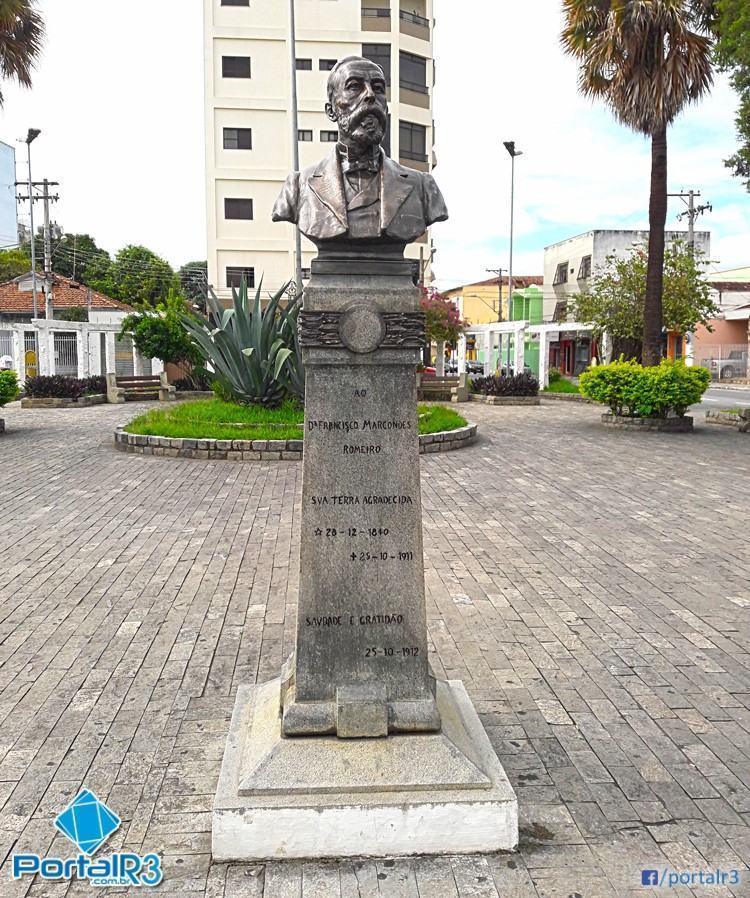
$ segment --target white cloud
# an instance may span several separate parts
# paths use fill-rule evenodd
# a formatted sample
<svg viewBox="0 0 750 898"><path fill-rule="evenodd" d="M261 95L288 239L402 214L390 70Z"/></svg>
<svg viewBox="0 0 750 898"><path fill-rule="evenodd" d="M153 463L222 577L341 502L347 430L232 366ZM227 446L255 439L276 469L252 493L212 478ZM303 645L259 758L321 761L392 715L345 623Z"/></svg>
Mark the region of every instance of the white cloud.
<svg viewBox="0 0 750 898"><path fill-rule="evenodd" d="M507 266L510 162L501 142L513 138L525 154L517 160L515 271L524 274L541 273L543 245L590 228L646 224L650 156L648 142L615 123L602 104L592 105L577 93L575 64L558 47L561 18L559 0L489 3L485 0L436 0L437 91L435 112L439 166L435 173L449 203L452 220L433 229L437 245L436 269L441 281L485 277L485 267ZM110 251L130 242L143 242L176 264L205 256L202 0L131 0L126 4L103 3L99 0L40 0L49 34L42 62L30 93L6 84L1 136L9 143L33 126L44 131L33 147L34 175L61 181L55 216L67 229L91 232ZM726 267L749 262L750 197L721 163L735 148L733 120L736 99L723 82L708 101L689 111L671 132L671 189L694 187L715 204L715 212L700 223L713 231L713 254ZM25 147L19 144L19 176L25 177Z"/></svg>

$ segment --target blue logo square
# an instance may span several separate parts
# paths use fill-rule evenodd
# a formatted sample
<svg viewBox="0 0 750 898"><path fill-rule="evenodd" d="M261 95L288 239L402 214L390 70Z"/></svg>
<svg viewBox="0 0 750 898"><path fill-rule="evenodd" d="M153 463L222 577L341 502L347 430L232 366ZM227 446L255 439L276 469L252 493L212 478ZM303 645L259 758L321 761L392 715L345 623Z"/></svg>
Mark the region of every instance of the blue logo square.
<svg viewBox="0 0 750 898"><path fill-rule="evenodd" d="M642 886L658 886L659 882L659 872L656 870L642 870Z"/></svg>
<svg viewBox="0 0 750 898"><path fill-rule="evenodd" d="M91 856L121 824L121 819L102 802L89 790L83 789L66 809L55 819L54 824L82 853Z"/></svg>

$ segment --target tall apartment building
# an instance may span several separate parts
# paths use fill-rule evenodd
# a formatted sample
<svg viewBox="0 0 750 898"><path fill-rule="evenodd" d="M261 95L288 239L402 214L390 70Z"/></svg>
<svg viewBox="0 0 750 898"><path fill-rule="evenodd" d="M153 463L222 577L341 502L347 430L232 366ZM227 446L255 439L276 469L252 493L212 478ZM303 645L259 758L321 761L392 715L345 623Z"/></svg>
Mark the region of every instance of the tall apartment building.
<svg viewBox="0 0 750 898"><path fill-rule="evenodd" d="M275 289L294 276L294 226L270 221L272 208L286 175L292 170L289 0L204 0L205 28L206 162L208 279L219 295L226 296L245 274L249 283ZM432 89L434 81L433 46L433 0L296 0L296 75L298 94L300 168L316 163L330 152L339 135L324 111L328 73L339 58L360 54L382 65L388 81L390 120L386 151L403 165L429 172L433 163ZM411 258L430 258L429 236L406 250ZM315 247L303 237L303 276L308 274Z"/></svg>

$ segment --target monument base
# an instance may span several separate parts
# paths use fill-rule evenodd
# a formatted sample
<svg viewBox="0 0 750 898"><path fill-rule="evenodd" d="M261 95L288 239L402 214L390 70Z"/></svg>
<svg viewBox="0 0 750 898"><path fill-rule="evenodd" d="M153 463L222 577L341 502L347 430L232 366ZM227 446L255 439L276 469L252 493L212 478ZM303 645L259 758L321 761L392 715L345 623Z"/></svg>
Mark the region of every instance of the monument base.
<svg viewBox="0 0 750 898"><path fill-rule="evenodd" d="M397 735L373 739L340 739L333 737L284 738L281 732L280 679L260 686L242 686L238 691L213 810L212 850L215 861L251 861L276 859L476 853L515 849L518 841L518 814L516 797L461 681L437 682L436 698L443 725L440 733Z"/></svg>

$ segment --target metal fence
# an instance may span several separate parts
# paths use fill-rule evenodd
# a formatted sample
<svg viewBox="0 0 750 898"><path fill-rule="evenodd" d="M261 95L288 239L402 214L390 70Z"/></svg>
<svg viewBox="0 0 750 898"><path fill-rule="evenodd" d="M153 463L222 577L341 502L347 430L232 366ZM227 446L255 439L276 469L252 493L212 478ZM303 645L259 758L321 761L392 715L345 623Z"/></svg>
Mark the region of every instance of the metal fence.
<svg viewBox="0 0 750 898"><path fill-rule="evenodd" d="M57 375L77 377L78 373L78 365L77 336L75 332L53 332L54 359L54 370Z"/></svg>
<svg viewBox="0 0 750 898"><path fill-rule="evenodd" d="M6 357L12 360L14 355L13 346L13 332L5 330L0 330L0 359Z"/></svg>
<svg viewBox="0 0 750 898"><path fill-rule="evenodd" d="M696 351L695 364L709 369L713 381L741 379L748 377L748 344L726 344L724 345L716 345L700 346Z"/></svg>

